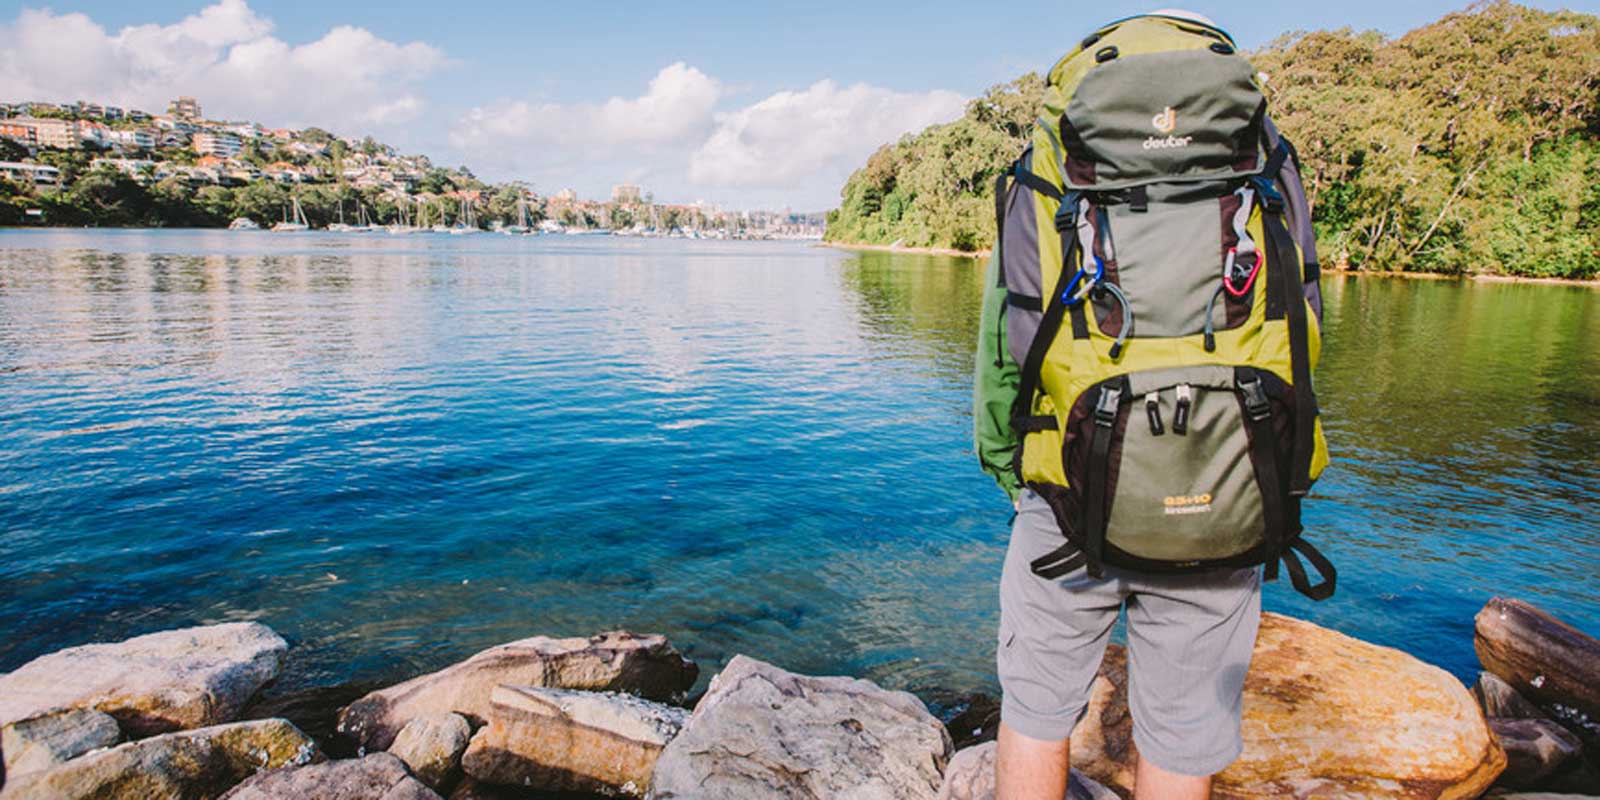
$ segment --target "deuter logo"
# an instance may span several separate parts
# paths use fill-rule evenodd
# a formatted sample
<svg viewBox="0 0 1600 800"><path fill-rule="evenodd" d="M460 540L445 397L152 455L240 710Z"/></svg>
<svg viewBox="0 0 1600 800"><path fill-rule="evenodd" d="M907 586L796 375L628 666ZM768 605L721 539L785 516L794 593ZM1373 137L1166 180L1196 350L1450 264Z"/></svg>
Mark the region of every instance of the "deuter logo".
<svg viewBox="0 0 1600 800"><path fill-rule="evenodd" d="M1164 498L1164 513L1168 515L1180 515L1206 513L1212 511L1212 495L1208 494L1189 496L1169 496Z"/></svg>
<svg viewBox="0 0 1600 800"><path fill-rule="evenodd" d="M1175 110L1168 105L1163 112L1157 115L1152 118L1152 126L1159 132L1163 134L1170 134L1176 128L1176 115Z"/></svg>
<svg viewBox="0 0 1600 800"><path fill-rule="evenodd" d="M1151 123L1155 130L1163 134L1170 134L1163 138L1152 136L1147 138L1143 144L1143 149L1148 150L1181 148L1188 147L1192 141L1191 136L1177 137L1169 135L1175 130L1177 124L1176 111L1169 105L1159 114L1152 117Z"/></svg>

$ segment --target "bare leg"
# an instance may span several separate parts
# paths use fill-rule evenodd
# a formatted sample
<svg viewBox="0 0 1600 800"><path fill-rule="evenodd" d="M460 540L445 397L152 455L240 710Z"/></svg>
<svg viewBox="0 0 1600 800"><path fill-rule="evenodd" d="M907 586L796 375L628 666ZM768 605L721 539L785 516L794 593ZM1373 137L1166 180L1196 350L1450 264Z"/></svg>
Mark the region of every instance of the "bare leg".
<svg viewBox="0 0 1600 800"><path fill-rule="evenodd" d="M1135 800L1209 800L1212 776L1194 776L1180 775L1164 770L1141 757L1137 764Z"/></svg>
<svg viewBox="0 0 1600 800"><path fill-rule="evenodd" d="M1013 730L1003 722L999 725L996 761L996 800L1059 800L1066 795L1069 771L1069 740L1047 741L1032 739Z"/></svg>

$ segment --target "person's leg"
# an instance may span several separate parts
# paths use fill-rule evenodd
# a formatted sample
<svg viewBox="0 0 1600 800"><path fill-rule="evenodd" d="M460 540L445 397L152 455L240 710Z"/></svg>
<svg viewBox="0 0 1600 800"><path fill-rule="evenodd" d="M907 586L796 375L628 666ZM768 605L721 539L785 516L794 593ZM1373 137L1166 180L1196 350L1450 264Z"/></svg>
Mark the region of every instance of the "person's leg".
<svg viewBox="0 0 1600 800"><path fill-rule="evenodd" d="M1232 763L1242 751L1241 721L1243 684L1252 657L1260 617L1260 575L1255 568L1180 575L1148 575L1128 579L1129 703L1133 718L1133 736L1142 760L1136 772L1136 796L1141 800L1208 797L1210 777Z"/></svg>
<svg viewBox="0 0 1600 800"><path fill-rule="evenodd" d="M1209 800L1211 786L1211 776L1191 776L1168 772L1141 756L1136 767L1136 781L1135 800Z"/></svg>
<svg viewBox="0 0 1600 800"><path fill-rule="evenodd" d="M1069 777L1069 740L1049 741L1034 739L1019 733L1002 721L999 727L996 756L995 800L1058 800L1066 795Z"/></svg>
<svg viewBox="0 0 1600 800"><path fill-rule="evenodd" d="M1123 586L1117 579L1093 580L1081 568L1060 579L1044 579L1031 572L1030 562L1064 543L1050 507L1033 492L1025 492L1019 503L1000 584L1001 619L997 647L997 672L1002 690L1000 741L997 754L997 783L1005 800L1062 800L1068 780L1068 738L1085 710L1111 629L1121 608Z"/></svg>

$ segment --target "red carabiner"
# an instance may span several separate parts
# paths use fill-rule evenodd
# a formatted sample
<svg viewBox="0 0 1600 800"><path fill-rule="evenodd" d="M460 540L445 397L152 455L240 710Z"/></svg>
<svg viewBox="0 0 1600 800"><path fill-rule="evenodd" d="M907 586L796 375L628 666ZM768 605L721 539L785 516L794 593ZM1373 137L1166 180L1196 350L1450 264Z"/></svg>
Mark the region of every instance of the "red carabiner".
<svg viewBox="0 0 1600 800"><path fill-rule="evenodd" d="M1237 247L1229 248L1223 270L1222 281L1223 288L1232 296L1236 298L1242 297L1249 292L1260 270L1262 261L1260 254L1256 254L1255 262L1242 287L1235 289L1230 282L1231 274L1235 265L1237 253Z"/></svg>

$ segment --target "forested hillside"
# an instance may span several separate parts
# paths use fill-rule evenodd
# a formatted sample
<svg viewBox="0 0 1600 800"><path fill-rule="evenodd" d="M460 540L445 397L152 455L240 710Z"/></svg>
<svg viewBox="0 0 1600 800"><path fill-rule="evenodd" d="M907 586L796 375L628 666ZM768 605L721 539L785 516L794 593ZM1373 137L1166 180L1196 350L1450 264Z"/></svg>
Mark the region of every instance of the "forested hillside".
<svg viewBox="0 0 1600 800"><path fill-rule="evenodd" d="M1399 37L1347 30L1290 33L1252 55L1279 125L1299 146L1325 261L1376 270L1506 274L1578 278L1600 276L1600 18L1572 12L1547 12L1498 1L1475 6ZM879 150L844 185L841 207L829 215L829 241L985 250L993 236L991 188L994 175L1019 153L1042 101L1043 79L1032 73L972 101L963 119L923 131Z"/></svg>

